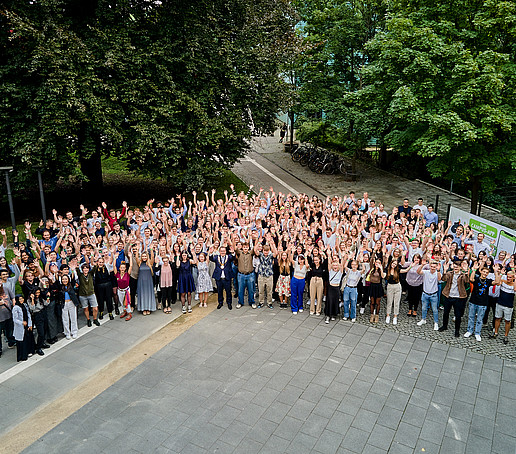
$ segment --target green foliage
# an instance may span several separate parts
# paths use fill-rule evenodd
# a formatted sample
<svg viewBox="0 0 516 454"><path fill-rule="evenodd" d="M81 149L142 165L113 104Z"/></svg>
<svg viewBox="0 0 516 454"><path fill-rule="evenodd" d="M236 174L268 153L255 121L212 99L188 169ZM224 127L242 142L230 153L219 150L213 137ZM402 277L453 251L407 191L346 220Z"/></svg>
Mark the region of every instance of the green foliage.
<svg viewBox="0 0 516 454"><path fill-rule="evenodd" d="M384 0L369 0L354 2L339 0L301 0L296 3L302 22L301 31L306 49L297 63L296 72L296 79L299 86L299 102L296 108L300 114L298 123L302 136L315 143L351 153L363 147L368 137L363 122L357 121L362 114L355 104L348 97L349 93L354 93L362 87L361 71L371 58L364 45L383 27L385 11Z"/></svg>
<svg viewBox="0 0 516 454"><path fill-rule="evenodd" d="M354 97L364 108L371 103L378 130L385 130L387 142L400 154L411 155L419 154L429 160L428 169L433 176L471 183L474 204L481 184L494 188L496 180L514 181L516 177L515 129L516 125L515 96L515 63L516 3L511 1L500 3L492 1L448 1L441 2L405 0L392 3L392 10L384 31L376 35L366 47L373 59L364 72L364 89Z"/></svg>
<svg viewBox="0 0 516 454"><path fill-rule="evenodd" d="M275 115L284 102L277 94L285 91L285 81L279 76L293 30L293 14L287 0L197 0L186 2L175 0L158 3L139 0L106 1L82 2L78 0L43 0L36 2L11 1L3 2L1 24L4 32L0 42L0 85L3 94L0 112L0 155L5 163L15 165L14 182L19 187L33 177L35 165L44 165L48 181L71 175L99 183L100 158L112 155L124 159L130 171L154 178L172 179L181 187L201 187L241 157L246 150L253 132L270 132L273 128Z"/></svg>

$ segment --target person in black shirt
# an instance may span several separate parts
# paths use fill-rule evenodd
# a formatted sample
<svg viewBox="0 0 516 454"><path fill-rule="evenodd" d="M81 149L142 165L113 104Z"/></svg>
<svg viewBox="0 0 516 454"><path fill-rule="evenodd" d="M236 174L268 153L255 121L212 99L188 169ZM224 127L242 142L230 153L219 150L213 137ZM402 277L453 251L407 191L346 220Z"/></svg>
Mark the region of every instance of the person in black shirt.
<svg viewBox="0 0 516 454"><path fill-rule="evenodd" d="M93 269L95 288L95 292L99 309L99 319L103 319L104 304L106 304L110 320L114 319L113 313L112 290L112 282L110 273L105 264L103 257L99 257L97 264Z"/></svg>
<svg viewBox="0 0 516 454"><path fill-rule="evenodd" d="M489 286L490 288L493 284L493 280L487 278L489 271L488 267L484 267L479 271L480 264L477 260L473 266L473 271L470 276L470 281L473 285L469 306L468 327L464 337L468 338L474 333L477 341L481 341L481 330L483 323L483 319L488 303ZM500 285L500 275L499 266L497 265L495 269L495 278L494 285Z"/></svg>

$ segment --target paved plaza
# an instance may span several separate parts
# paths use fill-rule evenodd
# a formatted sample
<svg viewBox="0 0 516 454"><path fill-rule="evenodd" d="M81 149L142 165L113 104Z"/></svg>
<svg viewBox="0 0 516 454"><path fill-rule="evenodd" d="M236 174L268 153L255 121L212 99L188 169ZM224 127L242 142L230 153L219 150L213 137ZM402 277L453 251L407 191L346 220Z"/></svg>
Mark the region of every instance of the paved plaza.
<svg viewBox="0 0 516 454"><path fill-rule="evenodd" d="M516 364L500 358L357 323L339 321L326 325L322 318L303 314L294 315L288 310L254 310L246 307L230 312L225 308L211 313L29 447L25 453L97 452L116 453L156 452L171 453L303 453L307 452L332 453L502 453L513 454L515 450L514 428L516 423Z"/></svg>

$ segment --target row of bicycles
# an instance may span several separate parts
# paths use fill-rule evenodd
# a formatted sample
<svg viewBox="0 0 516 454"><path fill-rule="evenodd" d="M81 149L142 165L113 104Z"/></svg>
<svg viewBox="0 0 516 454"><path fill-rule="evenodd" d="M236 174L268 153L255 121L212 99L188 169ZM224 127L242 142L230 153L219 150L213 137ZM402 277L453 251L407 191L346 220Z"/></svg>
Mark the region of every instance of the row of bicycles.
<svg viewBox="0 0 516 454"><path fill-rule="evenodd" d="M325 149L309 144L300 145L292 154L291 157L294 162L298 162L304 166L308 166L315 173L331 175L339 172L347 176L353 177L355 176L352 171L352 166L342 157Z"/></svg>

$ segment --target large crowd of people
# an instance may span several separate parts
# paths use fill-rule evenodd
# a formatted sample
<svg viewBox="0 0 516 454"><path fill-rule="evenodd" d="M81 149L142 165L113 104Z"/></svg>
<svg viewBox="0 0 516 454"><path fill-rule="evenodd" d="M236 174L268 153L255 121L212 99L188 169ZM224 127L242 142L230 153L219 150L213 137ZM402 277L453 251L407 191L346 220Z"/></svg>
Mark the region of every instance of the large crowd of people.
<svg viewBox="0 0 516 454"><path fill-rule="evenodd" d="M217 308L240 308L247 303L254 309L289 308L295 316L305 310L313 317L323 316L326 324L341 318L354 323L359 316L372 323L397 324L400 317L419 318L417 325L423 330L431 309L434 330L446 331L453 307L455 336L474 337L480 342L482 325L490 323L490 338L497 338L502 318L504 322L503 342L507 343L511 323L515 289L515 256L503 251L495 251L493 243L486 242L482 233L475 235L468 225L446 224L422 198L412 205L408 199L388 211L366 193L358 197L353 193L321 200L315 196L276 193L273 189L236 193L232 184L222 199L215 200L215 189L201 197L194 191L189 202L181 194L165 202L150 200L142 210L123 203L120 211L107 207L106 203L90 211L81 204L79 213L52 214L54 218L41 221L36 229L26 221L24 233L13 231L12 260L5 259L8 246L5 230L0 248L0 327L9 348L17 346L17 361L23 361L33 354L45 355L43 351L61 338L74 339L78 334L78 312L83 313L88 327L107 317L130 321L136 312L147 316L158 310L171 315L174 305L184 314L191 313L193 301L198 301L200 308L207 307L209 293L216 292L218 296ZM466 332L461 333L461 324L469 298ZM404 294L408 303L408 314L399 314ZM438 314L440 305L444 309L440 327ZM385 318L379 319L384 304Z"/></svg>

